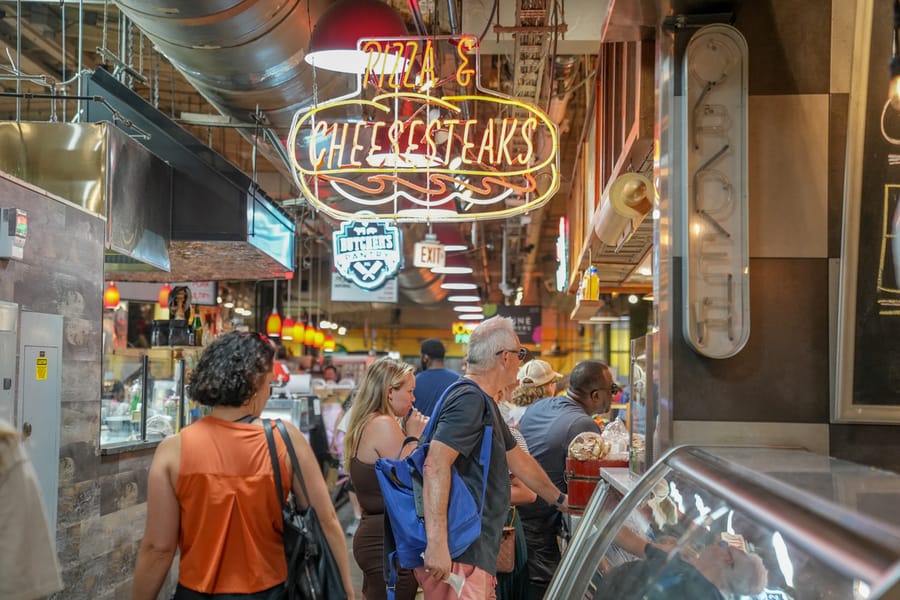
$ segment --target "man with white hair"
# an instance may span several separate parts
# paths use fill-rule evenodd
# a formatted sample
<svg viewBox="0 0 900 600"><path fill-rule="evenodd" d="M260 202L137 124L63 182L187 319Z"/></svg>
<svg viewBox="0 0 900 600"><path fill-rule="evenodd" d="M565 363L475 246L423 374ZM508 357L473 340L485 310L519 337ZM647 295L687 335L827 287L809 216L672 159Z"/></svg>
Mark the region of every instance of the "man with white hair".
<svg viewBox="0 0 900 600"><path fill-rule="evenodd" d="M414 570L427 600L444 599L495 599L496 563L502 529L510 503L510 472L519 477L525 484L559 511L568 511L568 500L535 461L517 445L492 398L501 390L515 383L519 366L527 351L521 348L511 320L504 317L495 317L481 322L470 335L465 379L472 385L461 385L450 392L432 418L436 420L424 469L423 497L427 544L423 566ZM483 467L488 467L487 488L481 526L481 536L460 555L451 559L447 538L447 513L451 469L454 465L475 499L482 499ZM479 465L478 455L488 418L493 428L489 465ZM459 596L446 581L451 573L466 580Z"/></svg>

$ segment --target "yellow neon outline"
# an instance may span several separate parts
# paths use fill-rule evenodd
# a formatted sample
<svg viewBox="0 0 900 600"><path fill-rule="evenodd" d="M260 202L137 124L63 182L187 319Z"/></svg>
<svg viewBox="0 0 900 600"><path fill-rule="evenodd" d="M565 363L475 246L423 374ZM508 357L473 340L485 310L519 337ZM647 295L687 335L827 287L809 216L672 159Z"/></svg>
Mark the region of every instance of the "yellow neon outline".
<svg viewBox="0 0 900 600"><path fill-rule="evenodd" d="M307 170L296 162L296 153L290 150L296 146L296 138L302 125L318 112L347 105L362 105L375 107L389 114L393 109L376 101L383 99L404 98L424 99L426 103L434 103L457 112L461 110L447 100L460 102L481 100L519 107L532 113L550 130L552 150L544 161L527 169L512 171L503 171L503 176L524 175L541 169L556 161L558 154L558 134L557 127L539 107L517 100L491 96L474 95L449 96L438 98L418 93L392 92L376 96L373 100L355 99L322 104L309 111L299 120L289 134L288 141L288 153L292 166L302 174L315 176L321 174L348 173L394 173L415 169L367 167L317 170ZM430 168L430 172L476 176L498 175L496 171L490 171Z"/></svg>

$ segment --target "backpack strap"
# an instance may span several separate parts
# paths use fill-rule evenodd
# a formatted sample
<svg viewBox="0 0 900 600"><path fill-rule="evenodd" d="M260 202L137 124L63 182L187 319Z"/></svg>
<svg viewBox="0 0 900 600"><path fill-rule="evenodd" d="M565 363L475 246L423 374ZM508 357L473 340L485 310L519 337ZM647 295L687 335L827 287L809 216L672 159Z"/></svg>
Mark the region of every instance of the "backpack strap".
<svg viewBox="0 0 900 600"><path fill-rule="evenodd" d="M437 421L444 401L455 391L464 386L472 386L480 393L485 403L485 409L484 428L479 455L479 460L483 468L483 476L480 509L480 513L483 513L486 496L487 481L489 473L493 427L492 413L490 405L493 401L476 383L468 379L461 377L447 388L441 396L435 406L432 414L421 437L422 441L429 440L433 432L434 425Z"/></svg>

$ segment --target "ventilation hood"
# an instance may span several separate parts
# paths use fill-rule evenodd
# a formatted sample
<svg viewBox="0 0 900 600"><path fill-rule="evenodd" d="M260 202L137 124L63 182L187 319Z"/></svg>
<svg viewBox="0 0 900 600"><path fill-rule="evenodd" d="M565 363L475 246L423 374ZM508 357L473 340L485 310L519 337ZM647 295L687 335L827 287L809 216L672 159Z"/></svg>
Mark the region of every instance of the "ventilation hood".
<svg viewBox="0 0 900 600"><path fill-rule="evenodd" d="M171 182L167 209L171 216L168 234L171 272L147 272L129 261L116 260L107 262L108 269L122 273L115 275L121 280L154 281L216 279L264 279L283 276L284 272L293 270L295 227L292 219L240 170L172 121L102 69L98 68L83 83L83 94L90 96L103 96L104 102L87 102L83 120L90 122L115 120L136 138L132 141L164 160L169 169Z"/></svg>

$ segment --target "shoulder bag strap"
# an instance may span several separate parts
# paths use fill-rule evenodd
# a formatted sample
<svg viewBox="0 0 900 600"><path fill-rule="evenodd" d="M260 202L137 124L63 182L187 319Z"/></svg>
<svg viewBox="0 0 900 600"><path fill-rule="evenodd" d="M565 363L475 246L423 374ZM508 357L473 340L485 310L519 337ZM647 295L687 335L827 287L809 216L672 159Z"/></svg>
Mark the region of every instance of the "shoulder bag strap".
<svg viewBox="0 0 900 600"><path fill-rule="evenodd" d="M268 447L273 469L276 492L279 506L282 507L284 503L281 476L281 471L277 456L272 427L269 419L263 419L263 425L265 432Z"/></svg>
<svg viewBox="0 0 900 600"><path fill-rule="evenodd" d="M306 503L307 507L311 507L311 501L307 492L300 468L299 462L296 456L294 448L288 433L283 423L280 419L276 419L275 422L278 428L279 432L285 443L292 466L293 476L299 481Z"/></svg>

